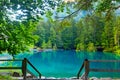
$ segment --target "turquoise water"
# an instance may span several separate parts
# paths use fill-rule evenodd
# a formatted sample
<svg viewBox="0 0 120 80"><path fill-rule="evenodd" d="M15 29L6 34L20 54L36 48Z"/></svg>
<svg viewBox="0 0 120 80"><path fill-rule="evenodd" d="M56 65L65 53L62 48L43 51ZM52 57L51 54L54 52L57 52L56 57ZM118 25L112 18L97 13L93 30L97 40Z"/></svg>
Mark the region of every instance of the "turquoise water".
<svg viewBox="0 0 120 80"><path fill-rule="evenodd" d="M73 50L59 50L57 51L45 51L32 54L20 54L15 57L18 58L24 58L26 57L42 74L42 76L51 77L61 78L66 77L76 77L77 74L84 60L85 59L87 58L89 60L120 60L120 56L118 56L112 53L108 53L96 52L92 53L84 52L77 52ZM91 64L90 67L93 68L98 68L115 69L120 69L120 63L89 63ZM112 77L117 78L119 77L120 79L120 73L104 72L106 73L96 72L90 72L89 75L91 77L95 77L93 76L100 77ZM37 75L33 69L28 65L29 70L35 74ZM20 64L22 63L18 62L13 63L20 66Z"/></svg>

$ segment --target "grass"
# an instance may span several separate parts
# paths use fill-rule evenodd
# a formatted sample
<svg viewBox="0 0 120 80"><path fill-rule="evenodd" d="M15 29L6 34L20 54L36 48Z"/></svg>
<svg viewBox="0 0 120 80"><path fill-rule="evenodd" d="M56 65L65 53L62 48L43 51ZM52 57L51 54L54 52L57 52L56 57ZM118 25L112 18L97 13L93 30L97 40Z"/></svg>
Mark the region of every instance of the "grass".
<svg viewBox="0 0 120 80"><path fill-rule="evenodd" d="M16 79L12 79L12 76L14 72L16 72L20 74L21 76L22 74L21 70L0 70L0 80L18 80Z"/></svg>
<svg viewBox="0 0 120 80"><path fill-rule="evenodd" d="M21 75L22 75L22 71L20 70L0 70L0 73L8 73L13 74L13 72L16 72L20 74Z"/></svg>
<svg viewBox="0 0 120 80"><path fill-rule="evenodd" d="M11 76L7 75L9 76L6 76L0 75L0 80L13 80Z"/></svg>

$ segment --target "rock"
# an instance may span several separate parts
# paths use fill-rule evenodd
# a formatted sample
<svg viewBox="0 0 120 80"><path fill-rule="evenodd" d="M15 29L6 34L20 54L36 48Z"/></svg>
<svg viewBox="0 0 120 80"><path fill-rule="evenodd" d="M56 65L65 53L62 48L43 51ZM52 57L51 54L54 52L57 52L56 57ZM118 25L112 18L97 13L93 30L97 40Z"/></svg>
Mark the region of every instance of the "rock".
<svg viewBox="0 0 120 80"><path fill-rule="evenodd" d="M20 77L20 74L18 72L14 72L12 76L15 77Z"/></svg>
<svg viewBox="0 0 120 80"><path fill-rule="evenodd" d="M110 78L100 78L100 80L113 80Z"/></svg>
<svg viewBox="0 0 120 80"><path fill-rule="evenodd" d="M41 79L45 79L45 76L41 76Z"/></svg>
<svg viewBox="0 0 120 80"><path fill-rule="evenodd" d="M90 80L99 80L99 79L95 77L91 77Z"/></svg>
<svg viewBox="0 0 120 80"><path fill-rule="evenodd" d="M33 78L33 76L31 74L27 73L26 77L27 75L27 78Z"/></svg>

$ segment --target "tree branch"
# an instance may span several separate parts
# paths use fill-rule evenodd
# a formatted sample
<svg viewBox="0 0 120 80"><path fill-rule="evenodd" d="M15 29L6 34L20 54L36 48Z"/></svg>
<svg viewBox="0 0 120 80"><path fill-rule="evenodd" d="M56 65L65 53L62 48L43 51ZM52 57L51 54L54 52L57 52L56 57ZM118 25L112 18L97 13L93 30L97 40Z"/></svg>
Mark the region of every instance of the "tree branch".
<svg viewBox="0 0 120 80"><path fill-rule="evenodd" d="M111 8L107 10L106 16L109 18L112 10L115 10L120 8L120 4L119 6L113 7L111 7Z"/></svg>
<svg viewBox="0 0 120 80"><path fill-rule="evenodd" d="M65 18L69 18L73 15L77 13L85 6L93 0L88 0L82 4L77 10L66 16L62 17L55 16L57 17L55 18L62 18L62 20L67 19ZM77 5L79 5L81 1L79 1L79 4Z"/></svg>
<svg viewBox="0 0 120 80"><path fill-rule="evenodd" d="M115 9L116 9L120 8L120 4L119 6L112 8Z"/></svg>

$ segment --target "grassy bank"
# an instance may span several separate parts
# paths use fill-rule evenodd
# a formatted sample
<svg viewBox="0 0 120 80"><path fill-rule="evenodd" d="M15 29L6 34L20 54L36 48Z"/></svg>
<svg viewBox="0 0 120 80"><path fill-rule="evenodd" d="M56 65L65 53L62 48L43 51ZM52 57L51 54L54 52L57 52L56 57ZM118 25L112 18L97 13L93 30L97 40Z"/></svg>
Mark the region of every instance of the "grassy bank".
<svg viewBox="0 0 120 80"><path fill-rule="evenodd" d="M18 80L16 79L12 79L13 73L16 72L20 74L21 76L22 74L21 70L0 70L0 80Z"/></svg>
<svg viewBox="0 0 120 80"><path fill-rule="evenodd" d="M6 74L6 76L0 75L0 80L13 80L11 76L7 76Z"/></svg>

